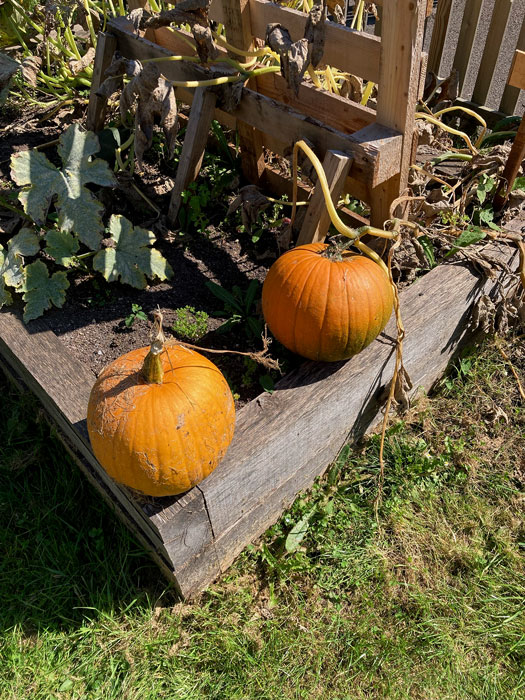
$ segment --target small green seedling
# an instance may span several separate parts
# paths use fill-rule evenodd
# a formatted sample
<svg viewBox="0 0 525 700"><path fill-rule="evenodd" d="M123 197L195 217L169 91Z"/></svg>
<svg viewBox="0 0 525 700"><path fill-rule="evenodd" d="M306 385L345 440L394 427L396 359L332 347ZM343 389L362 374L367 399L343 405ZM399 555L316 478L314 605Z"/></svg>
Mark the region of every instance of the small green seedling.
<svg viewBox="0 0 525 700"><path fill-rule="evenodd" d="M132 327L135 321L139 319L140 320L147 320L147 316L140 305L133 303L130 314L126 317L124 321L127 328Z"/></svg>

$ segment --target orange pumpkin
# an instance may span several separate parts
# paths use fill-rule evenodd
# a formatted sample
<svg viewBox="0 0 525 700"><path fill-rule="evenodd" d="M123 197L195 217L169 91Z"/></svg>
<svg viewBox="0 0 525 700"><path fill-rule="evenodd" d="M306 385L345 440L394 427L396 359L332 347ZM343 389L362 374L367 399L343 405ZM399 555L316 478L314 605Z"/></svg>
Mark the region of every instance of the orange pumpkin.
<svg viewBox="0 0 525 700"><path fill-rule="evenodd" d="M337 361L347 359L363 350L384 328L392 312L393 304L393 291L387 276L377 263L364 256L346 253L333 255L325 243L314 243L297 247L285 253L272 265L264 282L262 294L262 306L264 317L273 335L288 349L308 359L326 361Z"/></svg>
<svg viewBox="0 0 525 700"><path fill-rule="evenodd" d="M195 351L176 345L165 347L157 340L148 348L137 349L122 356L105 368L92 389L88 406L88 430L94 454L105 470L117 481L150 496L168 496L186 491L210 474L224 456L233 436L235 417L233 398L225 378L214 364Z"/></svg>

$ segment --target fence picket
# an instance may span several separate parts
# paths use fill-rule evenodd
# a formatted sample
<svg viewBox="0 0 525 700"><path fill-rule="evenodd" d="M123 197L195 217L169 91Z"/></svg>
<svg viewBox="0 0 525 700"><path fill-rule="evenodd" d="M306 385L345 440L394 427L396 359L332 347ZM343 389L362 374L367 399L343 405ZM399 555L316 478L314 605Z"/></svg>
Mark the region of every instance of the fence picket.
<svg viewBox="0 0 525 700"><path fill-rule="evenodd" d="M453 64L458 71L459 77L459 83L460 95L464 83L470 60L474 40L477 32L483 0L466 0L466 2L457 46Z"/></svg>
<svg viewBox="0 0 525 700"><path fill-rule="evenodd" d="M510 115L512 115L516 107L516 105L520 95L520 89L514 86L507 84L503 93L500 105L500 111ZM522 25L516 48L521 51L525 51L525 21Z"/></svg>
<svg viewBox="0 0 525 700"><path fill-rule="evenodd" d="M452 6L452 0L439 0L436 11L430 47L428 57L428 70L433 71L437 76L439 73L443 50L449 24L450 13Z"/></svg>
<svg viewBox="0 0 525 700"><path fill-rule="evenodd" d="M497 0L494 7L488 34L472 98L472 101L480 105L484 105L486 101L491 85L496 65L499 55L512 6L513 0Z"/></svg>

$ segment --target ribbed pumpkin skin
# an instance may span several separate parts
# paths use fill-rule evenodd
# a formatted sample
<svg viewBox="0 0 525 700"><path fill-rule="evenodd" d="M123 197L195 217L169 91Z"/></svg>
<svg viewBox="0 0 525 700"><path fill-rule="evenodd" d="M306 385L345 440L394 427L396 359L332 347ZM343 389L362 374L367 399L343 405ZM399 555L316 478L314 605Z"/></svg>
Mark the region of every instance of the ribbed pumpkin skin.
<svg viewBox="0 0 525 700"><path fill-rule="evenodd" d="M345 256L340 262L320 255L328 246L323 243L314 243L297 247L285 253L272 265L264 282L262 294L262 307L265 320L274 336L288 349L306 358L319 361L337 361L347 359L363 350L384 328L391 315L393 306L393 292L386 274L375 262L361 255Z"/></svg>
<svg viewBox="0 0 525 700"><path fill-rule="evenodd" d="M174 495L186 491L209 475L224 456L233 436L235 419L235 412L232 394L224 377L214 364L196 352L179 346L168 346L161 356L164 373L163 384L147 384L140 372L148 347L129 352L112 363L102 372L91 391L87 415L88 430L94 454L110 476L119 482L151 496Z"/></svg>

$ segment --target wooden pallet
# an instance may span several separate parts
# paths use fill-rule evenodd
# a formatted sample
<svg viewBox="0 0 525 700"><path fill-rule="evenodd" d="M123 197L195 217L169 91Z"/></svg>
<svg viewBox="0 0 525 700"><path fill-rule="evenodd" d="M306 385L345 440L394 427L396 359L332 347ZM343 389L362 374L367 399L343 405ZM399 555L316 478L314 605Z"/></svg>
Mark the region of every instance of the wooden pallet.
<svg viewBox="0 0 525 700"><path fill-rule="evenodd" d="M329 364L308 362L278 382L274 394L263 394L238 411L234 439L222 464L201 484L180 497L141 500L111 480L97 462L90 448L86 427L87 401L95 377L83 364L69 354L59 338L40 319L25 326L14 312L3 309L0 313L0 363L3 369L35 394L59 430L59 435L88 478L141 540L184 597L195 595L225 571L244 547L278 519L285 508L325 470L346 441L358 439L379 420L382 395L393 370L395 325L392 319L384 333L359 355L346 362ZM417 392L420 386L427 391L442 374L452 354L473 335L467 326L471 308L482 293L493 294L499 284L508 285L510 276L503 274L483 284L471 270L458 264L436 268L400 294L406 334L404 360ZM493 254L516 268L518 256L514 248L491 243Z"/></svg>
<svg viewBox="0 0 525 700"><path fill-rule="evenodd" d="M427 57L421 51L428 0L383 0L380 4L382 12L382 37L355 31L328 21L323 63L379 84L377 111L314 87L311 83L303 82L296 96L281 76L274 74L257 77L244 88L240 105L234 112L226 113L208 102L208 110L195 110L190 119L192 138L185 140L186 162L193 164L175 184L169 216L174 221L180 202L181 188L196 176L204 147L205 126L214 118L239 131L245 176L256 185L265 181L264 148L282 156L298 139L306 139L312 143L318 156L323 160L329 150L349 159L348 175L333 182L334 198L344 191L370 204L372 225L380 226L389 216L390 203L406 188L412 158L416 102L422 95ZM187 53L188 49L183 33L166 28L148 30L145 36L136 36L126 22L119 18L109 22L107 32L99 39L89 110L88 127L97 131L103 124L104 101L97 97L96 90L115 49L128 58L146 59ZM287 27L293 40L303 37L307 16L302 13L267 0L214 0L210 9L210 18L224 24L227 38L239 48L250 49L256 39L264 39L268 23L280 23ZM181 62L162 63L162 73L170 80L188 80L188 65ZM194 98L192 90L177 89L177 97L189 104ZM326 220L316 234L317 238L325 236L329 224ZM131 7L145 6L145 0L131 0Z"/></svg>

